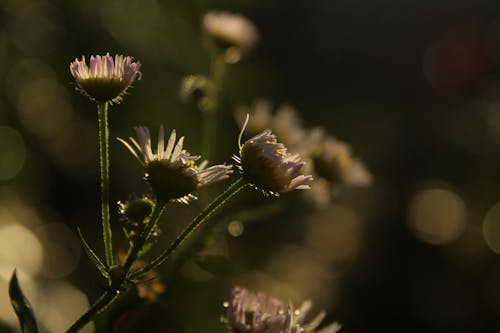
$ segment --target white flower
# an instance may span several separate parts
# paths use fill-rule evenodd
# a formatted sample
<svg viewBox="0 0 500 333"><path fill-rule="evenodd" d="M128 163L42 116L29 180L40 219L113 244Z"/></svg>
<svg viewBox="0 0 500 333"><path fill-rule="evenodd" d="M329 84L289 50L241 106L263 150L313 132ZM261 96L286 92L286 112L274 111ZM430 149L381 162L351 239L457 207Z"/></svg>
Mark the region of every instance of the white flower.
<svg viewBox="0 0 500 333"><path fill-rule="evenodd" d="M231 293L230 301L227 304L227 319L230 326L238 332L245 333L282 333L287 325L287 307L284 303L277 299L261 293L256 293L240 287L234 287Z"/></svg>
<svg viewBox="0 0 500 333"><path fill-rule="evenodd" d="M226 12L220 12L212 11L204 15L203 20L203 28L206 33L213 41L216 47L223 51L225 61L229 63L235 63L239 61L242 55L250 50L258 42L259 36L257 29L252 22L243 16Z"/></svg>
<svg viewBox="0 0 500 333"><path fill-rule="evenodd" d="M297 189L310 189L308 183L312 180L312 176L299 174L305 164L298 154L289 154L285 146L277 141L277 137L268 129L248 140L241 146L241 137L248 121L248 116L240 134L238 142L240 152L240 156L233 156L233 159L239 163L245 180L251 184L267 193L278 195L280 193L288 192Z"/></svg>
<svg viewBox="0 0 500 333"><path fill-rule="evenodd" d="M195 198L192 193L199 188L219 181L228 178L232 171L232 165L217 165L206 168L207 162L205 161L198 165L195 163L200 157L191 155L183 149L184 136L176 142L176 133L173 129L165 148L164 133L163 126L160 126L156 153L152 149L151 137L148 128L144 127L135 127L138 141L131 137L129 139L130 143L120 138L118 140L123 143L145 168L145 175L153 191L158 198L165 201L174 200L186 203L191 199Z"/></svg>
<svg viewBox="0 0 500 333"><path fill-rule="evenodd" d="M309 322L305 323L305 320L312 306L311 301L304 301L299 309L294 309L290 303L286 305L283 301L260 292L253 292L241 287L234 287L231 293L230 300L224 304L227 308L226 315L227 322L234 332L243 333L334 333L341 329L339 323L334 323L327 326L318 331L315 331L325 316L324 312L319 314Z"/></svg>
<svg viewBox="0 0 500 333"><path fill-rule="evenodd" d="M353 157L349 146L345 143L332 137L326 137L319 145L318 149L313 153L314 167L317 174L329 181L335 183L340 183L355 186L367 186L371 184L372 180L372 176L361 161L358 159Z"/></svg>
<svg viewBox="0 0 500 333"><path fill-rule="evenodd" d="M108 52L105 56L91 56L89 65L88 67L84 55L81 60L76 59L70 65L70 70L77 83L78 89L93 100L100 102L112 101L118 103L135 80L141 80L141 73L139 70L142 64L129 56L117 55L113 58Z"/></svg>

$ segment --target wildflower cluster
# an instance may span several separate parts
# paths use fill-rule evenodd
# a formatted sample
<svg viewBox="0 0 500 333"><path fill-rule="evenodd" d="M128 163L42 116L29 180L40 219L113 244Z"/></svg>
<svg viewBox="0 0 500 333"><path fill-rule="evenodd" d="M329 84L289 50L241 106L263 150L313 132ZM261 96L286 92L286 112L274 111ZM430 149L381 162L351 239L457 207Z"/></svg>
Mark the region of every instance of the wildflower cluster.
<svg viewBox="0 0 500 333"><path fill-rule="evenodd" d="M307 162L306 171L311 173L314 179L311 183L311 190L305 193L304 198L311 201L314 205L322 207L329 203L331 188L339 185L350 186L367 186L371 184L372 177L360 159L353 156L350 147L345 143L330 135L326 135L324 129L320 128L307 129L303 127L300 119L295 109L288 105L280 106L273 114L272 105L266 100L260 99L255 101L252 107L241 106L235 110L235 117L241 127L246 127L247 132L253 135L265 129L270 129L275 132L292 153L298 154ZM250 120L246 123L246 114L250 114Z"/></svg>
<svg viewBox="0 0 500 333"><path fill-rule="evenodd" d="M70 63L70 71L76 82L77 89L97 104L98 114L101 187L101 217L105 259L99 257L80 234L82 245L89 258L108 283L102 296L68 329L68 333L77 332L125 291L134 287L140 297L152 302L166 289L157 278L156 269L172 255L193 232L241 190L250 186L266 194L279 195L295 190L309 190L314 177L332 184L344 184L366 185L372 180L360 161L352 157L349 148L343 143L317 129L304 130L294 110L289 107L280 109L274 117L267 102L259 102L256 110L248 110L235 147L238 151L233 156L241 175L198 214L159 255L152 259L145 255L157 243L160 232L159 221L167 205L179 203L189 204L196 200L197 192L205 187L228 179L233 176L233 165L222 163L209 166L207 161L185 149L183 136L179 138L174 128L166 139L164 127L160 126L156 143L147 127L134 127L136 137L117 138L142 166L142 175L150 187L145 194L117 203L122 228L128 243L128 250L113 251L112 226L110 208L110 173L108 107L121 101L134 82L141 79L141 63L129 56L107 54L91 56L88 65L84 56ZM203 141L206 146L202 155L208 159L215 159L212 149L217 132L217 123L225 65L237 62L255 46L259 38L257 30L249 20L241 16L224 12L210 12L203 17L203 29L212 46L213 66L210 76L190 75L183 80L180 98L194 102L203 113L204 120ZM235 286L227 303L226 322L233 333L336 333L341 327L335 323L317 330L325 314L320 314L310 321L305 321L312 304L308 300L297 308L276 298ZM13 302L16 309L30 313L29 304L19 291ZM21 323L25 325L22 318L29 318L31 327L36 328L35 316L22 314ZM250 139L241 142L246 129L251 135Z"/></svg>

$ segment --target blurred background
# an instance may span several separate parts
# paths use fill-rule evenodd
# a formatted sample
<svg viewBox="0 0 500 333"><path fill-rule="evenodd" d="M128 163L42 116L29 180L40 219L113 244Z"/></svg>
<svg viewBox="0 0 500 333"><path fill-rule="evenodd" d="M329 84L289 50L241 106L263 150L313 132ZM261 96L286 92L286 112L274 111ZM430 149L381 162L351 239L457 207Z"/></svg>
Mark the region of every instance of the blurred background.
<svg viewBox="0 0 500 333"><path fill-rule="evenodd" d="M68 63L84 55L115 53L130 55L141 61L143 77L121 104L111 107L111 183L114 202L147 192L138 162L113 138L133 135L132 126L147 125L154 133L160 124L186 136L186 149L195 154L201 151L202 116L195 107L179 102L179 85L185 74L208 74L210 59L201 29L202 14L213 9L241 13L253 21L261 33L258 47L240 62L227 68L222 91L222 122L215 163L228 162L236 149L238 129L232 113L238 105L250 105L258 98L266 98L274 105L291 104L297 109L306 128L323 127L325 131L348 143L372 173L374 183L368 188L335 188L328 204L318 208L300 202L299 194L290 193L277 200L249 190L215 218L214 227L206 228L170 262L163 266L155 283L164 293L144 299L132 292L89 332L175 332L225 332L219 318L224 312L222 304L234 284L292 300L296 305L309 297L315 304L314 311L327 311L326 322L339 321L347 332L497 332L500 325L500 222L500 2L483 0L329 1L127 0L87 1L39 0L0 0L0 331L17 333L17 322L7 297L7 283L14 266L19 270L20 282L32 304L44 332L63 332L100 294L106 285L82 252L75 231L78 225L96 251L102 255L99 215L97 116L94 104L75 91ZM199 210L199 206L170 205L164 218L157 248L163 248ZM112 207L116 246L126 249L116 208ZM223 190L225 184L200 194L204 205L208 197Z"/></svg>

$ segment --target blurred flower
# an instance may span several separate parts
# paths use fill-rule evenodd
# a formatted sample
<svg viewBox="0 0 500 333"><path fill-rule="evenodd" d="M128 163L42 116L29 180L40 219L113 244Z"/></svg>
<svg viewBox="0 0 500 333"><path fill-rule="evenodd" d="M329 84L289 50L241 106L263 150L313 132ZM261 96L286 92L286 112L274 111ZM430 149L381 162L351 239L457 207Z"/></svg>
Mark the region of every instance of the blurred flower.
<svg viewBox="0 0 500 333"><path fill-rule="evenodd" d="M318 177L313 180L310 185L311 189L308 191L302 191L301 197L306 203L317 209L321 209L325 208L330 204L332 195L331 190L331 185L325 179Z"/></svg>
<svg viewBox="0 0 500 333"><path fill-rule="evenodd" d="M140 80L142 74L139 70L141 66L140 62L134 62L131 56L115 55L114 59L109 53L103 56L98 55L90 57L90 65L87 66L84 55L81 60L76 59L70 65L70 70L72 75L75 79L79 90L91 99L100 102L112 102L119 103L128 89L136 79Z"/></svg>
<svg viewBox="0 0 500 333"><path fill-rule="evenodd" d="M273 105L267 100L262 98L255 100L251 106L240 106L235 111L235 119L241 128L245 125L245 130L253 136L269 128L287 148L290 153L299 155L305 163L301 173L310 174L314 177L314 181L309 184L312 190L303 192L300 197L314 208L326 208L334 195L332 185L342 184L354 186L369 186L372 181L371 175L360 160L353 157L349 148L345 143L326 135L324 129L320 127L308 129L303 127L300 116L296 109L288 105L281 105L273 113ZM246 113L250 115L249 121L245 117Z"/></svg>
<svg viewBox="0 0 500 333"><path fill-rule="evenodd" d="M246 131L252 135L259 133L268 128L275 133L291 152L300 154L303 158L310 154L311 148L315 146L322 134L322 130L315 128L311 130L304 129L301 119L296 109L292 106L286 104L278 106L273 114L273 105L266 99L260 98L253 102L252 106L239 106L235 112L235 118L241 129L245 121L246 114L250 114L250 119L246 127Z"/></svg>
<svg viewBox="0 0 500 333"><path fill-rule="evenodd" d="M301 159L298 154L289 154L286 147L281 143L277 142L277 137L268 129L248 140L241 146L241 137L245 128L245 124L241 131L238 142L240 155L232 158L240 164L240 168L246 181L251 184L267 193L278 195L280 193L288 192L297 189L310 189L308 183L312 180L312 176L299 174L302 168L306 164Z"/></svg>
<svg viewBox="0 0 500 333"><path fill-rule="evenodd" d="M231 329L239 333L305 333L309 332L328 333L336 333L340 328L339 323L334 323L318 331L315 331L323 319L325 315L321 313L308 323L303 323L312 306L311 301L305 301L300 308L294 310L291 304L287 305L279 299L269 296L261 292L253 292L240 287L234 287L231 293L230 300L224 304L227 308L226 316L227 322Z"/></svg>
<svg viewBox="0 0 500 333"><path fill-rule="evenodd" d="M197 107L203 111L206 111L209 107L210 100L207 96L207 90L211 89L212 84L207 78L201 75L188 75L182 79L179 95L182 102L187 103L194 103Z"/></svg>
<svg viewBox="0 0 500 333"><path fill-rule="evenodd" d="M205 14L203 18L203 28L205 32L214 42L217 48L221 49L225 54L225 58L227 62L232 63L238 62L242 55L255 46L259 38L258 31L252 22L243 16L226 12L220 12L212 11Z"/></svg>
<svg viewBox="0 0 500 333"><path fill-rule="evenodd" d="M371 184L372 180L371 175L360 160L353 157L348 145L332 137L326 137L318 146L313 154L314 168L318 175L333 183L339 183L358 186L367 186Z"/></svg>
<svg viewBox="0 0 500 333"><path fill-rule="evenodd" d="M227 307L227 319L229 324L236 332L243 333L249 332L254 333L282 333L287 325L288 308L284 303L277 299L269 296L263 293L256 293L240 287L233 287Z"/></svg>
<svg viewBox="0 0 500 333"><path fill-rule="evenodd" d="M200 187L214 183L227 178L232 172L232 165L217 165L206 168L206 160L199 165L195 165L195 161L199 159L199 156L191 156L187 151L183 150L184 137L181 137L176 144L176 133L174 129L171 133L165 149L164 146L164 128L160 125L156 154L152 150L151 137L149 131L146 127L135 127L138 141L131 137L129 139L132 145L120 138L118 140L123 143L145 168L145 175L154 193L158 199L168 201L172 200L186 203L195 198L192 193Z"/></svg>

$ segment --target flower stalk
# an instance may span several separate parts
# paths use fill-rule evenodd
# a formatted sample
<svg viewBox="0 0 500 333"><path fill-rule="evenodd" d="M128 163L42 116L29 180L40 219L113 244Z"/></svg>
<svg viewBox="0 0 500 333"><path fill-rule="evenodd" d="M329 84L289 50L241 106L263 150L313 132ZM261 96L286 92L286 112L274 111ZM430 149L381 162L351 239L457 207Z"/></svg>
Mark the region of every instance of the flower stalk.
<svg viewBox="0 0 500 333"><path fill-rule="evenodd" d="M137 277L160 265L168 259L178 248L192 233L193 231L203 223L218 210L222 207L235 195L248 185L243 178L240 178L229 187L213 201L208 205L206 209L199 214L182 232L170 245L163 253L151 262L142 268L130 274L130 279Z"/></svg>
<svg viewBox="0 0 500 333"><path fill-rule="evenodd" d="M79 318L65 333L74 333L78 332L88 323L92 320L92 318L113 302L113 301L118 295L117 291L112 290L108 290Z"/></svg>
<svg viewBox="0 0 500 333"><path fill-rule="evenodd" d="M108 113L108 102L98 102L98 107L100 155L101 192L101 209L104 245L105 251L106 263L108 267L113 266L114 262L113 258L112 241L112 232L110 222L110 204L109 165L109 136Z"/></svg>
<svg viewBox="0 0 500 333"><path fill-rule="evenodd" d="M222 55L216 52L214 52L211 68L210 80L212 83L207 91L208 95L208 103L204 113L204 121L202 154L206 159L211 159L215 156L214 147L217 147L216 143L219 117L220 95L222 88L226 64Z"/></svg>
<svg viewBox="0 0 500 333"><path fill-rule="evenodd" d="M166 204L166 201L157 201L152 212L147 226L140 235L139 238L133 245L130 249L123 266L125 270L125 273L129 271L133 263L137 258L140 251L148 240L155 229Z"/></svg>

